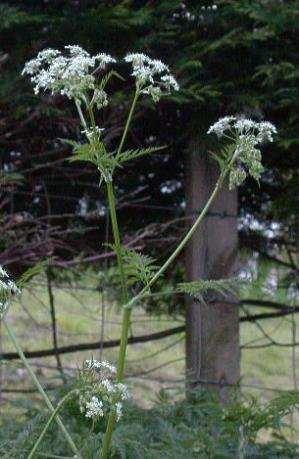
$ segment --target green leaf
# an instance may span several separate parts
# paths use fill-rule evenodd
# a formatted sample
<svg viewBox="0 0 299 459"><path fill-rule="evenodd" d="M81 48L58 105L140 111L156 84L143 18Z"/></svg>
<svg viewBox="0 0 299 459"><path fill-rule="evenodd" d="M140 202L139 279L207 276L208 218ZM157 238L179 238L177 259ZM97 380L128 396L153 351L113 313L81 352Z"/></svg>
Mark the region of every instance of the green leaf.
<svg viewBox="0 0 299 459"><path fill-rule="evenodd" d="M156 260L149 256L139 253L132 249L123 248L123 257L127 278L130 284L133 284L137 282L141 282L145 286L147 285L154 274L158 268L158 266L154 264Z"/></svg>
<svg viewBox="0 0 299 459"><path fill-rule="evenodd" d="M133 150L133 149L122 152L117 156L117 161L118 159L119 164L138 158L145 156L150 155L155 152L159 151L166 148L166 146L160 146L156 147L151 147Z"/></svg>
<svg viewBox="0 0 299 459"><path fill-rule="evenodd" d="M225 297L229 294L237 294L237 282L234 278L232 279L205 280L201 279L196 281L183 283L178 284L178 291L182 293L186 293L191 296L197 299L206 305L205 296L208 292L213 292Z"/></svg>

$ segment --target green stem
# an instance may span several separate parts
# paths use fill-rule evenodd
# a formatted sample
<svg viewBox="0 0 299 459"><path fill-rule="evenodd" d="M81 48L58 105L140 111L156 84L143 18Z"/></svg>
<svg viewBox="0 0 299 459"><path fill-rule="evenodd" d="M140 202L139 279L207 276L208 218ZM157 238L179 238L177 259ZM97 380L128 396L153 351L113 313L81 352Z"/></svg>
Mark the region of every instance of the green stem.
<svg viewBox="0 0 299 459"><path fill-rule="evenodd" d="M128 300L128 294L126 282L126 278L124 266L123 261L123 257L119 229L116 211L116 204L114 190L112 182L107 182L107 190L109 206L112 227L114 242L114 247L117 259L117 262L120 275L120 279L122 295L122 304L125 304Z"/></svg>
<svg viewBox="0 0 299 459"><path fill-rule="evenodd" d="M128 116L125 127L123 133L117 152L117 156L122 152L123 146L127 136L130 124L131 124L132 118L136 105L138 98L140 94L139 88L137 88L135 92L134 97Z"/></svg>
<svg viewBox="0 0 299 459"><path fill-rule="evenodd" d="M121 287L122 291L122 304L125 304L128 300L128 294L126 278L123 261L123 257L121 245L119 229L116 212L116 207L113 186L112 182L107 182L107 188L109 205L112 227L114 240L115 252L117 257L117 261L120 274ZM129 329L130 327L130 323L131 309L124 309L123 312L121 338L119 352L117 371L117 381L120 382L123 378L125 364L125 360ZM102 448L101 458L108 458L112 436L115 427L116 419L116 414L114 410L110 410L109 416L105 434L104 436Z"/></svg>
<svg viewBox="0 0 299 459"><path fill-rule="evenodd" d="M66 394L62 399L61 399L52 413L45 426L34 446L29 454L27 459L32 459L47 431L54 419L65 402L67 400L76 393L79 391L75 389Z"/></svg>
<svg viewBox="0 0 299 459"><path fill-rule="evenodd" d="M213 191L203 209L198 217L178 246L175 250L143 289L124 306L122 325L121 341L120 345L117 377L119 382L123 379L125 362L126 350L128 338L128 334L132 305L149 293L148 292L149 288L153 285L180 253L201 223L220 189L231 166L235 159L235 155L233 155L226 168L221 173ZM110 411L107 427L102 448L101 459L107 459L108 457L112 436L116 420L116 416L114 411Z"/></svg>
<svg viewBox="0 0 299 459"><path fill-rule="evenodd" d="M128 292L123 260L119 229L117 218L115 198L113 186L112 182L107 182L107 189L110 213L117 261L121 279L122 299L122 304L125 305L128 301ZM118 360L117 373L117 380L118 382L122 381L124 374L126 352L128 337L130 327L131 309L124 309L123 311L121 337ZM106 430L103 441L101 456L102 459L107 459L109 453L112 436L115 427L116 419L116 415L115 410L111 410L109 416ZM121 154L129 129L139 95L139 90L137 87L134 97L128 116L120 143L116 155L117 157Z"/></svg>
<svg viewBox="0 0 299 459"><path fill-rule="evenodd" d="M169 266L177 257L181 252L190 239L194 233L198 228L202 222L208 211L212 203L216 197L222 185L231 166L236 158L236 152L232 157L227 166L221 173L216 184L214 189L204 207L194 223L180 243L175 250L166 261L155 274L144 288L123 307L126 309L131 309L134 304L144 296L148 295L148 291L153 285L161 276L166 270Z"/></svg>
<svg viewBox="0 0 299 459"><path fill-rule="evenodd" d="M75 104L78 112L81 123L85 130L89 129L88 128L88 127L83 114L81 109L80 102L77 100L75 100Z"/></svg>
<svg viewBox="0 0 299 459"><path fill-rule="evenodd" d="M53 413L55 409L32 369L27 360L22 350L12 329L5 319L3 319L3 322L8 334L24 365L45 402L49 410ZM56 416L55 420L59 426L63 433L71 449L77 458L82 458L82 457L71 437L64 425L59 416Z"/></svg>

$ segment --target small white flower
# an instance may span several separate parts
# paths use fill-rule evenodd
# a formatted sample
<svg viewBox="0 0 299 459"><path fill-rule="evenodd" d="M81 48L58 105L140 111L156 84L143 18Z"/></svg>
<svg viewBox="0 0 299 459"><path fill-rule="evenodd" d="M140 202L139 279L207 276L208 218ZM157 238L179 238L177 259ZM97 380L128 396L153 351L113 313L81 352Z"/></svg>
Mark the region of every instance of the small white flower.
<svg viewBox="0 0 299 459"><path fill-rule="evenodd" d="M98 109L100 109L107 106L108 104L108 96L106 92L104 90L96 88L94 91L94 93L92 98L92 102L93 104L94 102Z"/></svg>
<svg viewBox="0 0 299 459"><path fill-rule="evenodd" d="M81 47L78 45L66 45L64 48L67 50L69 50L70 55L75 56L81 56L90 57L89 53Z"/></svg>
<svg viewBox="0 0 299 459"><path fill-rule="evenodd" d="M22 73L30 75L31 82L34 84L34 91L37 95L41 91L49 91L53 94L58 94L65 95L70 99L74 98L78 100L84 99L84 94L88 91L95 90L95 82L94 69L104 69L107 64L115 62L115 59L108 54L102 53L92 56L85 50L77 45L65 45L66 55L62 55L60 51L53 49L47 49L40 52L35 59L33 59L26 63ZM102 99L102 106L104 104Z"/></svg>
<svg viewBox="0 0 299 459"><path fill-rule="evenodd" d="M112 373L116 374L116 370L115 366L114 366L107 361L103 361L101 362L100 363L102 368L106 368L107 369Z"/></svg>
<svg viewBox="0 0 299 459"><path fill-rule="evenodd" d="M169 67L161 61L157 59L152 59L143 53L128 53L124 59L125 61L132 64L133 70L131 75L136 79L136 85L143 94L149 94L155 102L158 102L163 94L166 94L172 91L179 91L179 86L176 80L169 72Z"/></svg>
<svg viewBox="0 0 299 459"><path fill-rule="evenodd" d="M91 128L80 131L87 136L86 137L90 140L96 139L100 137L102 132L106 129L105 128L101 128L97 126L95 128Z"/></svg>
<svg viewBox="0 0 299 459"><path fill-rule="evenodd" d="M118 402L115 404L116 414L116 420L119 421L122 416L123 412L122 414L122 403Z"/></svg>
<svg viewBox="0 0 299 459"><path fill-rule="evenodd" d="M83 371L78 374L78 384L81 390L79 394L79 404L80 410L87 418L95 418L106 415L111 410L115 411L117 422L122 415L123 402L129 398L130 396L127 386L121 382L115 381L114 373L116 373L115 367L106 361L100 361L93 359L89 359L84 362Z"/></svg>
<svg viewBox="0 0 299 459"><path fill-rule="evenodd" d="M277 134L277 130L275 126L270 122L269 122L265 121L267 122L262 122L258 123L258 128L259 132L258 136L259 140L261 143L266 142L273 142L273 134Z"/></svg>
<svg viewBox="0 0 299 459"><path fill-rule="evenodd" d="M7 272L0 264L0 277L5 278L9 277Z"/></svg>
<svg viewBox="0 0 299 459"><path fill-rule="evenodd" d="M236 120L236 117L232 116L227 116L218 120L217 122L210 126L209 130L207 132L208 134L215 133L218 137L222 137L223 136L225 131L226 131L232 128L231 123Z"/></svg>
<svg viewBox="0 0 299 459"><path fill-rule="evenodd" d="M163 94L162 90L158 87L153 85L149 85L148 87L142 90L143 95L144 94L147 94L151 96L154 102L158 102Z"/></svg>
<svg viewBox="0 0 299 459"><path fill-rule="evenodd" d="M9 307L13 296L21 293L20 289L18 287L13 280L9 279L9 276L5 269L0 264L0 319L2 318Z"/></svg>
<svg viewBox="0 0 299 459"><path fill-rule="evenodd" d="M208 134L214 133L219 137L225 136L225 132L228 131L235 142L234 156L236 160L230 171L229 182L229 188L232 189L242 184L249 173L255 180L259 180L264 169L261 162L262 157L259 147L261 143L273 141L273 135L277 133L276 127L271 122L256 122L250 119L243 117L228 116L220 119L209 128Z"/></svg>
<svg viewBox="0 0 299 459"><path fill-rule="evenodd" d="M121 399L122 400L126 400L130 398L130 395L128 389L126 385L122 383L118 383L117 385L116 383L116 389L118 392Z"/></svg>
<svg viewBox="0 0 299 459"><path fill-rule="evenodd" d="M151 59L143 53L130 53L126 55L124 59L126 63L132 63L134 67L136 66L140 66L145 65L143 64Z"/></svg>
<svg viewBox="0 0 299 459"><path fill-rule="evenodd" d="M105 69L106 65L117 62L115 58L112 57L112 56L105 53L100 53L96 55L95 55L94 59L99 62L99 67L103 69L104 67Z"/></svg>
<svg viewBox="0 0 299 459"><path fill-rule="evenodd" d="M243 118L239 118L234 124L234 128L241 134L247 133L251 130L257 127L257 123L250 119Z"/></svg>
<svg viewBox="0 0 299 459"><path fill-rule="evenodd" d="M99 416L104 416L103 406L103 402L100 400L95 396L93 396L90 401L86 403L86 412L85 416L88 418L95 418Z"/></svg>
<svg viewBox="0 0 299 459"><path fill-rule="evenodd" d="M108 393L114 393L115 391L115 386L111 381L107 379L104 379L101 381L101 385L105 388Z"/></svg>
<svg viewBox="0 0 299 459"><path fill-rule="evenodd" d="M93 359L89 360L86 360L85 363L86 368L93 369L91 368L101 369L105 369L109 371L110 373L115 374L116 372L116 368L111 364L107 361L100 361Z"/></svg>
<svg viewBox="0 0 299 459"><path fill-rule="evenodd" d="M179 85L176 80L172 75L168 74L161 77L161 80L165 85L168 91L175 90L173 91L178 91L179 89Z"/></svg>

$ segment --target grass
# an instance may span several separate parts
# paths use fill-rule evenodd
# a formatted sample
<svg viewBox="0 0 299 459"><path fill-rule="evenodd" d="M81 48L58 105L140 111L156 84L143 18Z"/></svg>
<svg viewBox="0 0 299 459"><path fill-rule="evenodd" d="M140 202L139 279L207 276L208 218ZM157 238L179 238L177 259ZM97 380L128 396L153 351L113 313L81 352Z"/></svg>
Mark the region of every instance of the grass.
<svg viewBox="0 0 299 459"><path fill-rule="evenodd" d="M181 386L176 382L184 380L184 337L182 333L157 341L132 345L128 346L127 374L130 386L134 383L134 398L141 406L150 407L156 399L160 389ZM103 299L97 291L85 290L96 285L89 276L78 283L72 289L54 288L55 301L57 317L59 345L101 340L101 311ZM252 394L264 400L268 400L275 394L275 390L294 389L294 374L293 370L294 354L291 347L282 347L272 346L259 349L242 349L242 391L245 396ZM41 278L39 282L35 281L22 295L21 300L14 303L7 318L18 335L24 350L38 350L52 347L49 306L45 280ZM241 323L241 346L267 343L266 335L271 335L272 339L280 343L291 343L292 320L290 316L279 319L268 319L260 322L261 328L252 323ZM183 324L182 317L172 318L165 316L149 316L141 309L136 309L133 315L132 332L135 336L159 331ZM115 362L117 357L117 348L104 350L101 358L99 350L80 352L62 355L61 360L67 374L71 375L81 366L84 359L93 356ZM32 387L18 360L4 364L2 379L6 388L22 389ZM57 371L55 356L31 360L41 380L49 385L58 385L60 377ZM121 315L118 307L105 304L105 321L104 340L119 338ZM263 291L249 287L241 295L266 299ZM13 350L5 335L2 346L5 351ZM295 324L299 329L299 315L295 319ZM299 368L296 378L299 385ZM298 355L294 356L299 367Z"/></svg>

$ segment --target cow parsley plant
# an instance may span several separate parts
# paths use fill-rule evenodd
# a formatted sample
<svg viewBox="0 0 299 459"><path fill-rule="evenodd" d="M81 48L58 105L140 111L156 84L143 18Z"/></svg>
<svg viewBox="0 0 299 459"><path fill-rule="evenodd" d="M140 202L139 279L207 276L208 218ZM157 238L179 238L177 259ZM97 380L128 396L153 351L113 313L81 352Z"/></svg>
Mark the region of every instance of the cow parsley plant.
<svg viewBox="0 0 299 459"><path fill-rule="evenodd" d="M200 213L170 256L161 266L156 266L150 258L125 249L119 228L114 183L114 174L128 162L154 153L164 147L131 148L126 146L137 103L141 95L149 95L155 103L162 97L180 89L179 85L167 65L157 59L153 59L142 53L128 53L123 60L132 67L131 75L135 81L135 90L124 127L117 146L110 148L102 137L103 128L98 126L97 111L108 105L107 85L112 76L120 77L113 69L109 71L107 66L116 62L110 54L100 53L93 56L79 46L65 46L65 52L49 49L42 51L33 59L26 64L23 73L30 76L36 94L42 91L64 95L75 102L85 139L83 143L67 140L73 147L72 161L86 161L93 164L99 174L101 182L105 182L113 236L113 245L118 265L122 314L122 324L117 369L107 361L86 360L78 375L76 388L81 412L94 423L100 418L107 417L106 429L101 450L101 459L110 457L111 443L116 421L122 417L123 403L130 396L127 387L123 382L125 376L126 354L132 312L135 305L139 304L182 251L196 230L202 223L213 201L228 178L231 190L242 183L248 174L258 181L263 169L261 162L261 145L266 142L272 142L276 129L270 122L256 122L244 117L228 116L220 119L208 129L208 133L230 141L216 158L220 166L220 174L214 189Z"/></svg>

